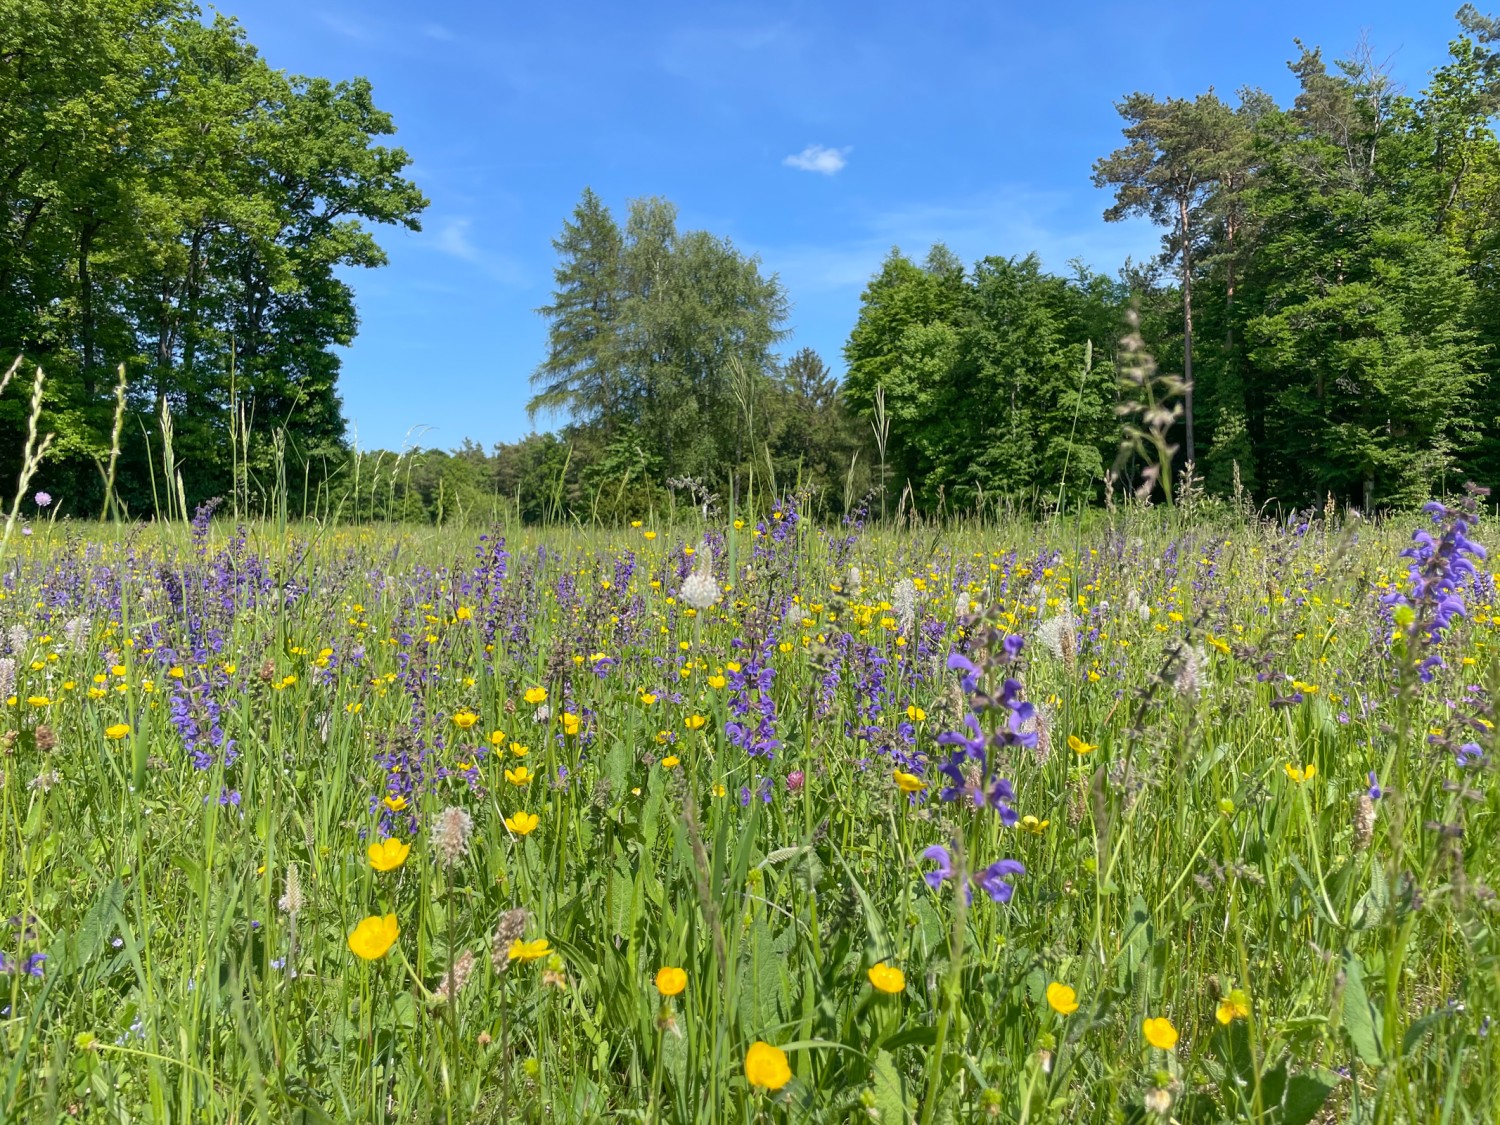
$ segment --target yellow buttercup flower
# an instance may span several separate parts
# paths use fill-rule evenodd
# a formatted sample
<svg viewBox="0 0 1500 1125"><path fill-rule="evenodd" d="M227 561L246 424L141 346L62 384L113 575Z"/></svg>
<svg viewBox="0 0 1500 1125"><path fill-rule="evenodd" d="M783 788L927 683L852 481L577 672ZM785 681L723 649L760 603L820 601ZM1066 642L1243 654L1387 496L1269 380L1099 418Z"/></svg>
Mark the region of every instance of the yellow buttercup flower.
<svg viewBox="0 0 1500 1125"><path fill-rule="evenodd" d="M684 991L687 981L687 974L683 968L667 966L660 969L655 976L655 985L659 993L665 997L677 996Z"/></svg>
<svg viewBox="0 0 1500 1125"><path fill-rule="evenodd" d="M1238 1019L1248 1019L1250 1011L1248 994L1242 989L1233 989L1219 1001L1216 1011L1216 1019L1220 1024L1227 1025Z"/></svg>
<svg viewBox="0 0 1500 1125"><path fill-rule="evenodd" d="M746 1079L754 1086L771 1091L779 1090L791 1080L791 1073L785 1053L778 1048L762 1041L755 1041L748 1050L744 1062Z"/></svg>
<svg viewBox="0 0 1500 1125"><path fill-rule="evenodd" d="M396 915L392 913L384 916L370 916L360 922L348 939L349 949L364 960L375 960L384 956L396 941L400 933Z"/></svg>
<svg viewBox="0 0 1500 1125"><path fill-rule="evenodd" d="M696 731L702 729L705 725L707 720L704 716L697 714L688 715L684 720L684 725L689 731Z"/></svg>
<svg viewBox="0 0 1500 1125"><path fill-rule="evenodd" d="M917 722L923 721L927 718L925 710L913 704L908 706L906 710L907 717L912 721Z"/></svg>
<svg viewBox="0 0 1500 1125"><path fill-rule="evenodd" d="M104 733L106 738L110 740L120 740L129 735L131 729L128 724L122 723L117 723L106 727Z"/></svg>
<svg viewBox="0 0 1500 1125"><path fill-rule="evenodd" d="M879 991L889 994L903 993L906 984L903 970L880 961L869 968L867 975L872 986Z"/></svg>
<svg viewBox="0 0 1500 1125"><path fill-rule="evenodd" d="M1090 744L1075 735L1069 735L1067 741L1069 748L1076 754L1082 756L1090 753L1097 749L1097 744Z"/></svg>
<svg viewBox="0 0 1500 1125"><path fill-rule="evenodd" d="M1148 1042L1154 1047L1166 1051L1172 1050L1178 1042L1179 1033L1168 1018L1164 1017L1146 1018L1143 1022L1143 1033Z"/></svg>
<svg viewBox="0 0 1500 1125"><path fill-rule="evenodd" d="M1284 767L1289 778L1299 784L1312 779L1316 774L1317 768L1315 763L1310 763L1303 767L1299 767L1289 762Z"/></svg>
<svg viewBox="0 0 1500 1125"><path fill-rule="evenodd" d="M1051 820L1039 819L1033 815L1028 815L1021 818L1018 826L1023 830L1036 835L1043 835Z"/></svg>
<svg viewBox="0 0 1500 1125"><path fill-rule="evenodd" d="M562 723L565 734L571 736L578 734L580 727L580 720L579 716L570 712L564 712L562 716Z"/></svg>
<svg viewBox="0 0 1500 1125"><path fill-rule="evenodd" d="M390 811L397 812L404 810L407 806L408 802L404 796L399 796L391 797L389 796L383 799L383 802Z"/></svg>
<svg viewBox="0 0 1500 1125"><path fill-rule="evenodd" d="M541 938L528 942L523 942L518 939L512 941L507 953L508 959L512 961L531 962L550 955L552 951L548 939Z"/></svg>
<svg viewBox="0 0 1500 1125"><path fill-rule="evenodd" d="M1046 1000L1050 1007L1060 1015L1069 1015L1077 1011L1079 1007L1076 991L1070 986L1054 981L1049 984L1046 989Z"/></svg>
<svg viewBox="0 0 1500 1125"><path fill-rule="evenodd" d="M507 781L514 785L521 786L528 785L535 775L527 766L522 765L512 769L508 769L503 772Z"/></svg>
<svg viewBox="0 0 1500 1125"><path fill-rule="evenodd" d="M376 843L371 843L366 850L371 867L380 872L392 871L402 866L406 860L410 851L410 845L396 838L389 838Z"/></svg>
<svg viewBox="0 0 1500 1125"><path fill-rule="evenodd" d="M538 686L526 690L523 697L526 703L533 705L538 705L546 702L548 697L546 689Z"/></svg>
<svg viewBox="0 0 1500 1125"><path fill-rule="evenodd" d="M455 713L452 718L453 724L463 730L466 730L474 726L477 722L479 717L471 710L465 708Z"/></svg>
<svg viewBox="0 0 1500 1125"><path fill-rule="evenodd" d="M918 776L898 770L893 771L894 782L902 792L911 793L919 792L926 788L926 783Z"/></svg>
<svg viewBox="0 0 1500 1125"><path fill-rule="evenodd" d="M675 755L670 755L662 759L661 764L664 769L673 769L680 765L680 759Z"/></svg>
<svg viewBox="0 0 1500 1125"><path fill-rule="evenodd" d="M513 833L520 836L526 836L538 827L540 820L538 815L524 811L519 811L512 816L503 820L506 827Z"/></svg>

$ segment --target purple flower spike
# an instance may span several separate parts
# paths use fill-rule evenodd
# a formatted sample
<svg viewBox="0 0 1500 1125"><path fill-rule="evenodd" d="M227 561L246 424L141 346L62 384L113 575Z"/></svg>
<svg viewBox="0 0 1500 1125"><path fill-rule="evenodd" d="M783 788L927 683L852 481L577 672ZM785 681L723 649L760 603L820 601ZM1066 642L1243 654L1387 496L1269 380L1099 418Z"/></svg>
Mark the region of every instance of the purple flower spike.
<svg viewBox="0 0 1500 1125"><path fill-rule="evenodd" d="M929 887L936 889L940 887L943 882L953 877L953 869L951 856L947 848L940 845L931 845L922 852L922 858L937 863L936 869L925 872L923 877Z"/></svg>

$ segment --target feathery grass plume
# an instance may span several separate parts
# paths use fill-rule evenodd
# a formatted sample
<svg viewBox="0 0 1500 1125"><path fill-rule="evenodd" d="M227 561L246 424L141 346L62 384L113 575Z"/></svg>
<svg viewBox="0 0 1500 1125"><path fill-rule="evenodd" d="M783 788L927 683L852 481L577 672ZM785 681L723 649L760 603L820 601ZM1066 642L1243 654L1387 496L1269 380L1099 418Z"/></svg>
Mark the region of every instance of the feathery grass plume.
<svg viewBox="0 0 1500 1125"><path fill-rule="evenodd" d="M1172 463L1177 447L1167 437L1183 415L1181 400L1188 386L1180 377L1160 373L1141 336L1139 310L1133 306L1125 313L1129 331L1121 338L1116 356L1120 396L1116 411L1121 420L1122 438L1112 475L1117 476L1134 458L1144 462L1134 494L1138 501L1147 502L1159 482L1169 506L1173 503Z"/></svg>
<svg viewBox="0 0 1500 1125"><path fill-rule="evenodd" d="M446 868L451 868L466 855L473 826L472 817L464 810L456 806L450 806L441 811L431 831L432 846L440 864Z"/></svg>
<svg viewBox="0 0 1500 1125"><path fill-rule="evenodd" d="M442 981L432 994L431 1002L435 1004L443 1004L463 990L469 979L476 962L475 954L466 950L456 960Z"/></svg>
<svg viewBox="0 0 1500 1125"><path fill-rule="evenodd" d="M1050 616L1038 627L1036 634L1038 641L1071 673L1076 670L1077 658L1077 622L1068 603L1063 602L1057 613Z"/></svg>
<svg viewBox="0 0 1500 1125"><path fill-rule="evenodd" d="M528 912L523 908L518 907L509 910L502 914L492 939L491 952L492 964L497 972L504 973L510 965L509 951L513 942L520 940L525 934L528 921Z"/></svg>
<svg viewBox="0 0 1500 1125"><path fill-rule="evenodd" d="M1353 829L1352 848L1356 854L1368 849L1373 839L1376 815L1375 803L1368 792L1359 794L1354 811L1352 825Z"/></svg>
<svg viewBox="0 0 1500 1125"><path fill-rule="evenodd" d="M278 901L278 908L285 914L293 918L300 914L304 906L304 897L300 879L299 869L295 863L290 863L287 868L284 892Z"/></svg>
<svg viewBox="0 0 1500 1125"><path fill-rule="evenodd" d="M42 369L39 365L35 370L33 390L28 419L28 431L21 458L21 467L16 491L0 537L0 558L4 555L19 516L22 499L27 494L31 480L50 450L55 434L49 433L39 438L38 427L43 410L43 392L45 380ZM2 393L22 361L19 355L0 381L0 393Z"/></svg>
<svg viewBox="0 0 1500 1125"><path fill-rule="evenodd" d="M908 577L899 581L893 589L892 604L895 613L899 631L904 635L909 636L914 632L917 614L917 589L912 579Z"/></svg>

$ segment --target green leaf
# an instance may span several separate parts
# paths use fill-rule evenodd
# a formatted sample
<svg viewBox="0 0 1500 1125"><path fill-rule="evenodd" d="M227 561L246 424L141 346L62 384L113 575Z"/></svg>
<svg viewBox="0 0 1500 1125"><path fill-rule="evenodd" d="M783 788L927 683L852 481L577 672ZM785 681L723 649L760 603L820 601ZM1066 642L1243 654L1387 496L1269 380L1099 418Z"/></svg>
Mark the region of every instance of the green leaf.
<svg viewBox="0 0 1500 1125"><path fill-rule="evenodd" d="M1320 1069L1308 1074L1300 1074L1292 1077L1287 1087L1279 1125L1307 1125L1321 1110L1329 1095L1340 1080L1337 1075Z"/></svg>
<svg viewBox="0 0 1500 1125"><path fill-rule="evenodd" d="M1361 961L1347 950L1344 955L1345 986L1343 994L1343 1025L1358 1057L1367 1065L1378 1066L1383 1057L1379 1042L1377 1012L1369 998L1364 985L1364 971Z"/></svg>
<svg viewBox="0 0 1500 1125"><path fill-rule="evenodd" d="M872 1075L874 1107L879 1112L879 1119L882 1124L907 1121L911 1115L903 1094L902 1081L891 1054L885 1050L877 1051Z"/></svg>

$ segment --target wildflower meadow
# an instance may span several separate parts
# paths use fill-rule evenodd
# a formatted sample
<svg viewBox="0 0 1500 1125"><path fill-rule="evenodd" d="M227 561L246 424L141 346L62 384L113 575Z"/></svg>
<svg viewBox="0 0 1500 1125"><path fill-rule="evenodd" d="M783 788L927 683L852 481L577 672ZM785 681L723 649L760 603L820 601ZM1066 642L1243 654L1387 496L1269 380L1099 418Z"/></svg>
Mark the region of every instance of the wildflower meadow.
<svg viewBox="0 0 1500 1125"><path fill-rule="evenodd" d="M745 518L640 518L616 528L430 528L213 519L131 526L56 519L50 497L27 496L0 570L0 1118L7 1121L956 1122L1474 1122L1492 1120L1500 1081L1494 765L1500 600L1485 548L1498 530L1478 491L1378 521L1329 508L1274 521L1131 505L1065 519L874 522L812 518L794 495Z"/></svg>

